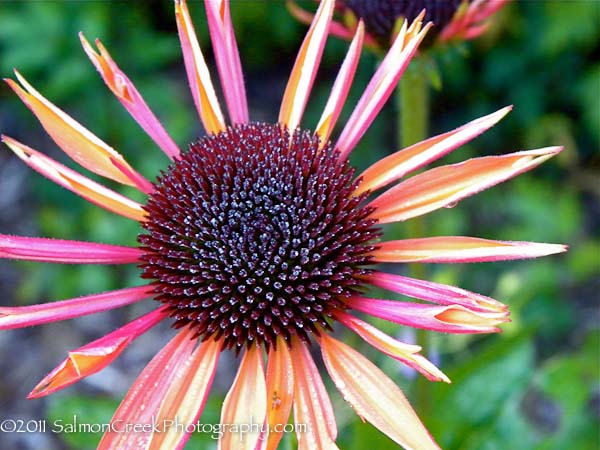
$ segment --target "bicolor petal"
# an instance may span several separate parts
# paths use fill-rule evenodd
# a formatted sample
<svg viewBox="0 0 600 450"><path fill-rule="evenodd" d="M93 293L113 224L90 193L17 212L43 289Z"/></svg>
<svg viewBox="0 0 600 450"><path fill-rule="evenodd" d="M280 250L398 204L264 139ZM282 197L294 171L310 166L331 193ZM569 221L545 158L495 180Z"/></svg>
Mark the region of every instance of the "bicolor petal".
<svg viewBox="0 0 600 450"><path fill-rule="evenodd" d="M364 313L403 325L435 331L459 334L471 334L501 332L497 325L509 321L508 311L484 312L467 308L461 305L435 306L425 304L367 298L355 296L345 300L346 305Z"/></svg>
<svg viewBox="0 0 600 450"><path fill-rule="evenodd" d="M42 380L36 386L28 396L28 398L38 398L51 394L101 370L114 361L125 349L135 339L157 324L167 316L166 312L159 309L151 312L108 334L80 348L68 352L68 357Z"/></svg>
<svg viewBox="0 0 600 450"><path fill-rule="evenodd" d="M375 209L372 217L378 219L380 223L386 223L406 220L435 210L444 207L452 206L462 199L486 189L531 169L547 160L561 151L563 147L549 147L541 149L520 152L499 156L493 156L470 159L461 163L435 168L414 176L407 180L400 183L378 197L369 204Z"/></svg>
<svg viewBox="0 0 600 450"><path fill-rule="evenodd" d="M320 339L323 358L328 371L341 394L350 404L359 416L368 421L397 443L410 450L440 450L438 446L419 419L406 398L394 382L370 361L361 354L347 345L324 333Z"/></svg>
<svg viewBox="0 0 600 450"><path fill-rule="evenodd" d="M55 161L41 153L7 136L1 136L2 141L23 161L30 167L59 185L73 192L87 200L110 211L131 219L142 222L145 218L145 212L140 204L110 189L103 186Z"/></svg>
<svg viewBox="0 0 600 450"><path fill-rule="evenodd" d="M145 193L150 193L153 189L153 185L133 169L120 154L45 98L24 79L19 72L15 70L16 77L25 90L12 79L4 79L12 89L36 116L48 134L64 152L80 165L95 173L127 185L135 186Z"/></svg>
<svg viewBox="0 0 600 450"><path fill-rule="evenodd" d="M204 127L208 133L217 133L225 130L226 126L211 79L210 74L202 53L198 42L187 6L186 0L175 0L175 9L177 26L183 54L185 66L191 91L197 110Z"/></svg>
<svg viewBox="0 0 600 450"><path fill-rule="evenodd" d="M271 347L268 354L268 358L266 376L267 398L267 418L270 431L268 435L266 450L275 450L283 436L283 432L275 432L276 427L282 424L287 424L291 411L293 400L295 382L293 368L289 350L286 342L280 337L277 341L277 347Z"/></svg>
<svg viewBox="0 0 600 450"><path fill-rule="evenodd" d="M267 417L267 395L265 377L262 358L262 350L256 346L252 346L243 357L236 377L231 388L224 401L220 423L224 424L235 425L242 427L251 424L260 425L260 429L253 428L248 432L235 432L230 428L224 432L218 443L218 450L254 450L257 446L261 437L261 432Z"/></svg>
<svg viewBox="0 0 600 450"><path fill-rule="evenodd" d="M279 123L293 131L299 126L320 62L327 36L334 8L335 0L322 0L300 49L289 79L283 98L279 116Z"/></svg>
<svg viewBox="0 0 600 450"><path fill-rule="evenodd" d="M119 246L89 242L75 241L33 237L14 236L0 234L0 258L70 264L123 264L140 262L141 250L134 247Z"/></svg>
<svg viewBox="0 0 600 450"><path fill-rule="evenodd" d="M153 295L153 288L149 286L139 286L137 287L127 288L65 300L42 304L16 307L0 307L0 330L20 328L52 322L65 320L114 309L145 299Z"/></svg>
<svg viewBox="0 0 600 450"><path fill-rule="evenodd" d="M475 138L493 126L512 110L512 106L508 106L492 114L477 119L449 132L430 138L399 151L378 161L358 176L363 180L354 194L358 195L367 191L374 191L436 160Z"/></svg>
<svg viewBox="0 0 600 450"><path fill-rule="evenodd" d="M229 9L229 0L205 1L208 24L218 70L224 95L228 107L231 123L249 123L247 100L240 58Z"/></svg>
<svg viewBox="0 0 600 450"><path fill-rule="evenodd" d="M79 33L80 40L86 53L102 77L106 84L125 108L144 130L165 153L172 159L178 157L181 153L178 147L159 121L128 77L120 69L111 57L106 49L98 39L95 42L100 53L96 52L83 35L83 33Z"/></svg>
<svg viewBox="0 0 600 450"><path fill-rule="evenodd" d="M372 253L374 262L390 262L411 263L415 262L430 263L465 263L499 261L534 258L563 252L567 250L566 245L530 242L506 241L499 241L463 236L446 236L442 237L421 238L390 241L378 243L376 248Z"/></svg>

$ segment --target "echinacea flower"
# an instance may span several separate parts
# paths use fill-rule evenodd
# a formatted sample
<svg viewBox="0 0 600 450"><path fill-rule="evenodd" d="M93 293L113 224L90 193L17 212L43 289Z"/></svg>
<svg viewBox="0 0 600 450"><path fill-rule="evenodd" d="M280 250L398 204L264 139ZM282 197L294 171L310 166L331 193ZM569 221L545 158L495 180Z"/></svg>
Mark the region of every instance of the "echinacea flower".
<svg viewBox="0 0 600 450"><path fill-rule="evenodd" d="M366 31L365 41L370 46L375 47L382 46L387 49L388 44L393 41L398 30L398 26L404 20L412 21L417 18L421 11L425 10L424 21L435 24L429 37L440 43L458 40L469 40L480 36L488 27L490 17L507 4L509 0L340 0L337 6L339 20L334 20L331 25L330 32L339 37L350 40L354 34L359 21L363 20ZM288 0L289 9L295 17L308 24L312 19L312 14L302 9L291 0Z"/></svg>
<svg viewBox="0 0 600 450"><path fill-rule="evenodd" d="M33 389L29 398L46 396L105 368L142 334L165 319L179 330L140 374L111 420L113 428L102 437L99 449L178 449L184 446L194 427L171 427L158 431L122 430L124 424L170 423L193 424L200 418L222 351L242 354L236 378L223 404L221 424L261 424L261 429L242 434L225 427L219 449L275 449L293 408L295 423L305 425L297 434L300 449L334 449L337 431L333 409L310 349L318 344L329 376L358 414L408 450L438 448L397 385L364 356L334 336L333 324L341 323L382 352L418 370L431 381L450 381L440 370L420 354L421 347L400 342L357 316L357 312L413 327L452 333L499 332L498 325L508 320L507 306L490 298L454 287L377 271L375 263L427 262L436 263L490 261L536 257L565 251L562 245L490 240L460 236L381 241L379 224L403 221L455 203L468 196L535 167L562 150L556 147L474 159L425 171L377 192L488 130L511 110L507 107L454 130L400 150L356 176L347 158L385 103L431 25L422 23L423 15L404 24L335 142L329 141L353 79L364 38L364 27L359 24L315 132L299 128L331 24L334 0L322 1L294 64L276 124L250 122L240 61L227 0L205 2L209 29L229 119L222 112L184 0L174 2L186 72L196 107L207 134L182 153L100 41L95 50L81 34L83 48L112 92L146 132L174 162L153 183L145 179L119 153L46 99L18 73L6 82L37 117L46 131L69 157L96 174L136 188L148 195L144 206L96 182L8 136L1 138L30 168L101 207L141 223L138 248L95 243L0 235L0 257L57 263L98 264L138 264L149 284L33 306L0 308L0 329L13 329L83 316L153 298L157 309L74 351ZM368 298L364 290L372 285L419 300L413 302Z"/></svg>

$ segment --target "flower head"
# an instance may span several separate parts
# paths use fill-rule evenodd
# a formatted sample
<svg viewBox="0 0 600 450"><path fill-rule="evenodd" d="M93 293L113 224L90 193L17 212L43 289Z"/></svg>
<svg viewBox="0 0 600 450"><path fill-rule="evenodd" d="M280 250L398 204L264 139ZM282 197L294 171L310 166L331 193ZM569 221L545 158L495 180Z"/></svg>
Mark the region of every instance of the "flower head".
<svg viewBox="0 0 600 450"><path fill-rule="evenodd" d="M364 38L363 25L359 24L315 132L301 128L302 118L332 20L334 1L324 0L320 5L298 55L284 95L278 120L270 124L249 121L240 60L226 0L205 2L208 23L229 119L222 112L185 1L177 0L175 10L184 61L194 102L207 134L182 153L103 45L96 40L97 50L81 35L83 47L111 91L154 141L174 162L151 183L129 165L123 156L45 98L16 71L16 80L6 80L64 152L84 168L148 194L143 205L92 180L6 135L1 140L30 167L55 182L103 208L140 223L139 247L0 235L0 257L57 263L100 264L138 264L148 284L41 305L0 308L0 329L10 329L84 316L152 298L157 308L121 328L75 350L31 391L30 398L45 396L99 371L119 356L133 340L163 320L179 330L145 368L114 415L112 424L176 421L191 424L200 418L222 351L242 353L237 375L223 405L221 423L234 424L258 423L266 426L260 431L236 436L231 429L220 438L220 448L276 448L282 436L276 425L286 423L293 408L295 422L306 427L297 433L300 449L334 448L337 431L332 406L310 349L318 344L329 375L356 412L405 448L434 449L438 447L394 382L357 351L334 337L333 323L341 324L384 353L412 367L432 381L449 381L445 374L419 353L422 348L398 341L355 315L358 311L407 326L452 333L495 333L508 318L507 306L487 297L454 287L382 272L374 265L379 262L475 262L535 257L565 251L561 245L499 241L453 236L381 242L380 223L402 221L444 207L534 167L560 151L557 147L475 159L426 171L398 183L381 194L376 192L488 130L511 110L507 107L456 129L398 151L356 175L347 158L383 106L431 25L422 23L422 14L411 23L405 22L337 139L330 139L353 79ZM98 448L182 448L190 435L189 429L170 428L159 432L106 432ZM419 303L369 298L365 291L371 285L416 299Z"/></svg>

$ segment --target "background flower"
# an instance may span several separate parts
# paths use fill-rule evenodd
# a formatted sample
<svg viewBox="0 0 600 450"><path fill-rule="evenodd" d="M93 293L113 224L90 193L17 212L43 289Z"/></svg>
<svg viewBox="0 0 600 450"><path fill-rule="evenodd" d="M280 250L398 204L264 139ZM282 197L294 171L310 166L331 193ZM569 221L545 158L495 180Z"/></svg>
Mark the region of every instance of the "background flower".
<svg viewBox="0 0 600 450"><path fill-rule="evenodd" d="M598 147L597 84L599 68L586 61L597 50L598 35L590 2L528 2L510 9L510 24L502 41L480 40L470 60L447 57L444 61L445 92L436 97L432 135L451 128L505 104L517 104L511 118L455 155L457 161L476 155L500 153L508 148L531 148L562 142L570 149L556 163L473 199L459 207L437 213L428 225L438 234L482 234L491 237L563 242L571 244L571 254L557 259L477 267L441 266L434 271L434 279L497 295L511 305L513 322L502 335L489 340L446 338L436 346L454 383L452 387L433 386L430 401L445 404L423 417L444 447L482 448L484 442L500 448L531 448L546 439L551 448L589 448L593 443L595 392L591 385L595 378L597 341L592 333L597 326L590 305L598 292L592 281L598 266L597 207L591 150ZM116 101L108 95L74 39L80 29L113 43L119 35L121 47L110 49L180 143L189 141L198 133L184 78L173 78L182 74L170 3L162 13L151 14L137 5L33 3L3 5L0 14L1 72L7 75L17 65L54 100L106 137L149 177L166 163L141 131L136 128ZM74 343L103 333L142 313L137 310L84 319L0 336L2 341L3 413L23 417L69 418L75 412L90 422L108 420L124 389L156 349L152 335L142 340L111 371L45 403L23 404L22 399L37 380L33 367L52 367ZM8 152L1 153L2 231L121 243L137 233L129 224L84 203L13 162L7 163ZM274 117L267 108L278 103L303 30L290 19L283 7L274 7L273 27L265 30L261 23L267 2L246 2L233 13L248 78L261 80L250 93L254 107L264 100L263 106L252 112L253 117ZM41 298L65 298L121 286L137 277L136 271L115 271L97 267L66 267L23 263L19 268L1 261L2 302L33 303ZM1 128L36 147L55 148L41 133L33 137L34 121L3 86L0 116ZM59 448L63 439L75 449L93 445L93 435L6 435L5 448ZM382 157L376 149L388 149L395 135L382 116L353 155L362 167ZM350 413L341 419L340 443L381 442L382 436L359 424ZM345 46L331 43L324 59L333 76ZM358 76L367 79L372 61L363 61ZM397 364L381 359L385 368L394 375ZM220 400L215 395L213 411L217 422ZM313 117L316 124L321 107L314 105ZM271 67L274 51L280 56L276 67ZM157 69L164 69L165 79L157 78ZM322 88L326 93L331 82L323 81ZM223 390L232 381L223 379ZM504 276L495 276L504 267Z"/></svg>

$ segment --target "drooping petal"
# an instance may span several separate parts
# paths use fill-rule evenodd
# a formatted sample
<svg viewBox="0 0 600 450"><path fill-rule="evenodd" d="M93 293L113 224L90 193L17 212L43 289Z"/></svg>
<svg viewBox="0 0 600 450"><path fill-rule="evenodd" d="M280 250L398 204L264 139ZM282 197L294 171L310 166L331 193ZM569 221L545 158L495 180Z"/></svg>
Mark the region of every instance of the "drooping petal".
<svg viewBox="0 0 600 450"><path fill-rule="evenodd" d="M387 54L380 65L357 104L352 114L342 132L335 147L340 151L340 156L342 160L346 159L373 121L390 96L411 59L431 25L430 22L421 29L421 22L424 15L422 12L408 29L406 21Z"/></svg>
<svg viewBox="0 0 600 450"><path fill-rule="evenodd" d="M185 0L175 0L175 6L176 20L188 79L194 102L204 127L208 133L217 133L226 129L225 123L211 79L210 74L199 45Z"/></svg>
<svg viewBox="0 0 600 450"><path fill-rule="evenodd" d="M95 173L127 185L135 186L147 194L153 191L152 184L133 169L120 154L64 112L51 103L36 90L15 70L15 74L24 89L11 79L4 79L7 83L36 116L48 134L64 152L80 165Z"/></svg>
<svg viewBox="0 0 600 450"><path fill-rule="evenodd" d="M240 58L229 9L229 0L205 1L208 23L217 66L231 121L235 124L249 122L247 100Z"/></svg>
<svg viewBox="0 0 600 450"><path fill-rule="evenodd" d="M507 309L506 305L489 297L456 287L438 283L406 277L398 275L375 271L364 278L372 285L414 298L444 305L460 305L470 309L485 312L501 312Z"/></svg>
<svg viewBox="0 0 600 450"><path fill-rule="evenodd" d="M294 394L294 420L296 424L301 424L307 428L301 432L297 432L299 450L335 450L339 448L334 444L337 436L337 428L331 403L325 387L307 346L298 339L293 339L290 353L294 372L295 387Z"/></svg>
<svg viewBox="0 0 600 450"><path fill-rule="evenodd" d="M321 137L321 146L325 145L329 139L332 131L336 124L345 102L356 71L363 43L364 33L364 23L360 21L355 34L343 63L337 76L320 120L315 131Z"/></svg>
<svg viewBox="0 0 600 450"><path fill-rule="evenodd" d="M367 420L393 440L408 450L434 450L439 448L418 417L401 391L393 381L371 362L358 352L347 345L323 333L320 341L324 360L328 371L343 397L350 403L359 416Z"/></svg>
<svg viewBox="0 0 600 450"><path fill-rule="evenodd" d="M334 6L334 0L322 0L300 49L289 79L283 98L279 116L279 123L284 125L293 132L299 125L318 69L325 44Z"/></svg>
<svg viewBox="0 0 600 450"><path fill-rule="evenodd" d="M201 414L214 377L222 345L220 341L209 340L200 344L188 361L185 371L178 380L178 382L171 385L165 395L165 399L157 415L158 423L168 423L193 424L197 422ZM182 430L170 425L164 433L154 434L149 445L148 450L182 449L189 438L193 429L189 428Z"/></svg>
<svg viewBox="0 0 600 450"><path fill-rule="evenodd" d="M2 141L22 160L29 166L49 179L89 201L110 211L137 221L143 221L145 217L145 212L140 204L83 176L37 151L7 136L1 136Z"/></svg>
<svg viewBox="0 0 600 450"><path fill-rule="evenodd" d="M273 347L269 350L266 375L267 399L267 414L269 429L273 430L282 424L287 424L292 407L294 391L294 374L289 350L286 343L282 338L278 338L277 343L277 348ZM271 431L268 436L266 450L276 450L277 447L283 435L282 432Z"/></svg>
<svg viewBox="0 0 600 450"><path fill-rule="evenodd" d="M395 262L410 263L414 262L433 263L462 263L500 261L533 258L559 253L566 251L567 247L563 245L543 243L508 241L499 241L463 236L445 236L439 237L421 238L391 241L378 243L377 248L372 252L373 260L379 262Z"/></svg>
<svg viewBox="0 0 600 450"><path fill-rule="evenodd" d="M187 328L177 334L152 360L143 370L129 390L111 420L111 428L104 434L97 450L133 450L146 449L152 435L152 426L156 421L158 411L169 389L179 381L186 374L186 368L195 345L196 341L192 339L193 333ZM138 425L145 428L135 430L126 428L127 424ZM159 430L164 431L162 425Z"/></svg>
<svg viewBox="0 0 600 450"><path fill-rule="evenodd" d="M456 164L435 168L414 176L400 183L381 195L371 202L370 206L376 209L372 216L378 219L380 223L386 223L406 220L445 207L451 206L460 200L522 173L537 166L561 151L563 147L550 147L541 149L514 153L506 155L475 158Z"/></svg>
<svg viewBox="0 0 600 450"><path fill-rule="evenodd" d="M72 299L28 306L12 307L0 307L0 330L20 328L69 319L105 311L121 307L152 296L153 288L149 286L140 286L84 296Z"/></svg>
<svg viewBox="0 0 600 450"><path fill-rule="evenodd" d="M356 296L345 300L346 305L364 313L403 325L435 331L459 334L470 334L500 332L496 325L509 321L508 311L490 312L484 312L467 308L461 305L438 306L389 300L384 300L360 297Z"/></svg>
<svg viewBox="0 0 600 450"><path fill-rule="evenodd" d="M150 109L138 91L128 77L120 69L111 57L106 49L99 40L94 41L100 53L97 53L84 37L83 33L79 33L80 40L86 53L98 71L109 88L115 95L125 108L144 130L167 155L172 159L180 155L180 150L154 114Z"/></svg>
<svg viewBox="0 0 600 450"><path fill-rule="evenodd" d="M242 360L236 377L233 384L224 401L220 423L238 425L240 432L233 432L230 427L223 434L218 444L218 449L229 450L254 450L257 446L267 415L267 395L265 377L262 358L262 351L258 346L253 346L247 351ZM244 428L250 426L250 431ZM261 428L257 430L257 424Z"/></svg>
<svg viewBox="0 0 600 450"><path fill-rule="evenodd" d="M351 315L338 310L334 315L338 320L358 334L364 340L382 352L406 364L421 373L431 381L443 381L450 384L450 381L446 375L426 358L419 354L421 347L416 345L410 345L395 339L373 326Z"/></svg>
<svg viewBox="0 0 600 450"><path fill-rule="evenodd" d="M486 116L479 118L451 131L428 139L410 146L380 160L371 166L359 176L363 180L354 194L358 195L369 190L374 191L402 177L447 154L486 131L493 126L512 110L512 105Z"/></svg>
<svg viewBox="0 0 600 450"><path fill-rule="evenodd" d="M108 334L82 347L68 352L68 357L42 380L38 384L27 397L29 398L38 398L51 394L101 370L117 358L131 342L165 318L168 314L160 309L151 312Z"/></svg>
<svg viewBox="0 0 600 450"><path fill-rule="evenodd" d="M40 261L54 263L79 264L123 264L140 262L139 258L142 253L138 248L112 245L89 242L75 241L33 237L14 236L0 234L0 258L6 258L18 260Z"/></svg>

